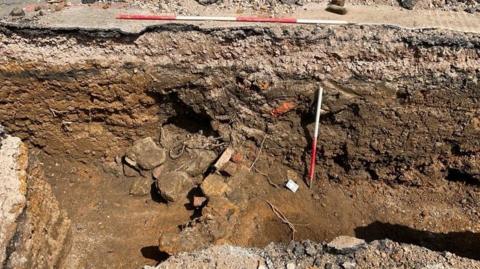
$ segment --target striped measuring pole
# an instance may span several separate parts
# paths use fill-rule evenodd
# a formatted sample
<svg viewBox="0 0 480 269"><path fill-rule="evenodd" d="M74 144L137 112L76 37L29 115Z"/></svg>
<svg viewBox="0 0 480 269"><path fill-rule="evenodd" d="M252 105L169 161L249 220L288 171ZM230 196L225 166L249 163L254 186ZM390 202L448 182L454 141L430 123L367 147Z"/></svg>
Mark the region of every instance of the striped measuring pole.
<svg viewBox="0 0 480 269"><path fill-rule="evenodd" d="M130 20L150 20L173 21L217 21L240 22L245 22L268 23L279 23L302 24L350 24L346 21L336 20L310 19L301 19L285 17L285 18L280 17L280 18L257 17L253 16L186 16L164 15L155 15L133 14L119 14L115 19Z"/></svg>

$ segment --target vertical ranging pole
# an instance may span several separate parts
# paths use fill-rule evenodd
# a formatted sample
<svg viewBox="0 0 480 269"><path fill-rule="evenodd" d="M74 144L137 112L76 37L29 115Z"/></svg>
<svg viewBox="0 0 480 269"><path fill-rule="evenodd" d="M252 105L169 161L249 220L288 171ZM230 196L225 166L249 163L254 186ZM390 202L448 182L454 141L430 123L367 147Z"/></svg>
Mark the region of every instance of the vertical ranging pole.
<svg viewBox="0 0 480 269"><path fill-rule="evenodd" d="M320 120L321 105L322 101L323 89L321 86L318 93L318 98L317 102L316 111L315 124L314 135L312 143L311 159L310 163L309 178L309 187L311 188L312 186L315 172L316 156L317 144Z"/></svg>

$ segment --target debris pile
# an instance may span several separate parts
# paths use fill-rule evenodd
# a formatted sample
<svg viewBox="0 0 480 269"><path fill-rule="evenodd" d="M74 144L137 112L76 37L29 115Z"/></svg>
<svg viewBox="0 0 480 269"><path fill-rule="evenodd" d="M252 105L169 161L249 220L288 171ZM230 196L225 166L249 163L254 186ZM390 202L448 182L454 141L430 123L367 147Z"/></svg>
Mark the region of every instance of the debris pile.
<svg viewBox="0 0 480 269"><path fill-rule="evenodd" d="M182 253L171 257L156 267L145 266L144 269L151 269L202 268L250 268L255 269L294 268L303 269L308 268L317 269L329 268L333 269L408 268L480 268L480 262L460 257L448 252L436 252L417 246L406 244L401 244L388 240L374 241L368 244L360 239L348 237L342 239L336 238L331 243L315 243L310 241L292 242L286 244L271 243L263 249L234 247L226 245L220 246L215 246L189 253Z"/></svg>

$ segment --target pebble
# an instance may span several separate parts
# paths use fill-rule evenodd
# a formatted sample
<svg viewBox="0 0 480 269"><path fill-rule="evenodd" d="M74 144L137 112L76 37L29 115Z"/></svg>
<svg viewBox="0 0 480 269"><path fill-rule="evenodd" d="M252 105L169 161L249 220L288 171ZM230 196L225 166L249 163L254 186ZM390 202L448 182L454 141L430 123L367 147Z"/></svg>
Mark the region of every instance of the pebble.
<svg viewBox="0 0 480 269"><path fill-rule="evenodd" d="M354 269L356 267L356 263L352 262L343 262L341 265L343 269Z"/></svg>
<svg viewBox="0 0 480 269"><path fill-rule="evenodd" d="M361 239L349 236L339 236L335 238L331 241L331 242L327 244L327 247L332 250L336 253L343 254L347 254L351 253L364 246L367 243L362 239Z"/></svg>
<svg viewBox="0 0 480 269"><path fill-rule="evenodd" d="M295 256L303 256L305 253L305 249L303 245L301 244L297 244L294 248L293 252Z"/></svg>
<svg viewBox="0 0 480 269"><path fill-rule="evenodd" d="M326 9L328 11L337 14L341 15L345 15L347 13L347 9L344 7L331 4L329 4Z"/></svg>
<svg viewBox="0 0 480 269"><path fill-rule="evenodd" d="M292 262L291 262L286 265L286 269L295 269L296 267L296 265Z"/></svg>
<svg viewBox="0 0 480 269"><path fill-rule="evenodd" d="M402 6L404 8L411 10L413 9L417 1L418 0L400 0L399 2L400 6Z"/></svg>

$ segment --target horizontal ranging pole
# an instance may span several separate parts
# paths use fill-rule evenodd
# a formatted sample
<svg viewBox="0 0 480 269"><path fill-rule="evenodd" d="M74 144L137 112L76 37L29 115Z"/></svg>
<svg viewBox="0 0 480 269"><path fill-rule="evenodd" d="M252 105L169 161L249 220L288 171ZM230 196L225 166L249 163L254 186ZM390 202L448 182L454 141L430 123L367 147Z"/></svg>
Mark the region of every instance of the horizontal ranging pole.
<svg viewBox="0 0 480 269"><path fill-rule="evenodd" d="M305 24L350 24L346 21L334 20L308 19L286 18L251 17L249 16L241 16L237 17L231 16L185 16L161 15L154 15L132 14L120 14L115 18L126 20L161 20L168 21L172 20L179 21L226 21L247 22L270 23L282 23Z"/></svg>

